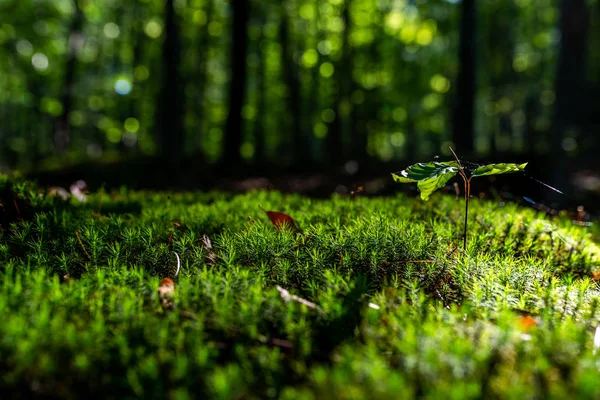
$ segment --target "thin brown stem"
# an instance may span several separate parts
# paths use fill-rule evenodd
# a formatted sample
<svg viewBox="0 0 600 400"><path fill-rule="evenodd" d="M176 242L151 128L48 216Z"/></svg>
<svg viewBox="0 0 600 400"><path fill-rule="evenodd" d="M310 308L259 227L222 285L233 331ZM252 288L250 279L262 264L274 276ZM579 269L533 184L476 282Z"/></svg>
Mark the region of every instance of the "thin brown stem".
<svg viewBox="0 0 600 400"><path fill-rule="evenodd" d="M465 209L464 230L464 245L463 245L465 252L467 248L467 243L468 221L469 200L470 196L470 179L465 179Z"/></svg>
<svg viewBox="0 0 600 400"><path fill-rule="evenodd" d="M90 261L92 261L92 259L90 255L87 251L79 235L80 231L76 231L76 236L78 240L78 241L82 248L84 252Z"/></svg>

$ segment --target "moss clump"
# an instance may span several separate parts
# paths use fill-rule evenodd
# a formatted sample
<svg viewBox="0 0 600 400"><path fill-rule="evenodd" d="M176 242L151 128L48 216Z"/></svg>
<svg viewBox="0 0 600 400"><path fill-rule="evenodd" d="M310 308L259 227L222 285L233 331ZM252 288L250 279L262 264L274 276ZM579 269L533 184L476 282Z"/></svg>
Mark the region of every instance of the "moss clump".
<svg viewBox="0 0 600 400"><path fill-rule="evenodd" d="M490 397L561 397L570 393L593 398L600 396L593 340L600 294L593 280L600 258L595 236L598 228L575 226L560 217L551 218L516 206L474 200L471 239L466 252L459 248L462 216L460 202L437 194L427 203L405 197L316 200L271 192L255 192L245 195L116 191L91 194L85 203L53 199L30 183L1 182L30 211L7 219L0 240L0 312L5 320L0 326L0 392L67 398L122 395L142 397L291 398L394 398L412 396L471 398ZM260 208L288 212L302 229L302 234L274 227ZM172 309L162 307L157 288L162 278L176 278ZM182 271L175 277L175 251L181 259ZM278 287L287 289L289 296L282 296Z"/></svg>

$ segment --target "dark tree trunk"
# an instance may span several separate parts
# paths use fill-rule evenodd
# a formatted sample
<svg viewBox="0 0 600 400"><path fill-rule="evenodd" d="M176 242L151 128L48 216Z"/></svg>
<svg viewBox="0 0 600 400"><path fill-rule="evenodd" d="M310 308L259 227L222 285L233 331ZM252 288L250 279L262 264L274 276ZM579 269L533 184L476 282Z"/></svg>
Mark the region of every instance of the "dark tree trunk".
<svg viewBox="0 0 600 400"><path fill-rule="evenodd" d="M556 99L554 113L554 124L551 135L552 181L554 186L567 190L566 186L567 182L565 171L565 152L562 146L565 131L574 121L574 117L581 104L578 100L584 87L584 83L588 25L589 21L589 12L585 0L561 0L560 5L561 10L560 21L561 41L558 59L558 66L555 85ZM549 195L549 200L560 203L564 200L553 193Z"/></svg>
<svg viewBox="0 0 600 400"><path fill-rule="evenodd" d="M266 87L265 82L267 78L266 74L265 57L264 53L260 49L260 44L264 39L264 31L262 28L264 26L266 18L262 14L261 16L261 33L257 41L258 47L257 84L257 98L256 102L257 106L257 113L253 128L254 150L254 161L259 164L266 162L265 134L266 96Z"/></svg>
<svg viewBox="0 0 600 400"><path fill-rule="evenodd" d="M233 17L232 22L231 61L232 66L229 90L229 107L226 125L226 132L223 159L226 164L241 164L241 159L240 150L242 139L242 118L241 113L244 101L246 88L246 77L247 33L247 29L249 17L249 0L231 0L231 5Z"/></svg>
<svg viewBox="0 0 600 400"><path fill-rule="evenodd" d="M199 122L199 128L193 141L201 152L202 150L202 134L207 126L204 121L205 117L205 94L207 79L207 60L206 55L210 46L210 36L208 30L209 25L211 21L213 13L213 1L209 0L206 11L206 21L200 32L200 41L197 47L198 54L199 56L197 62L197 93L195 107L193 111L195 115L195 119Z"/></svg>
<svg viewBox="0 0 600 400"><path fill-rule="evenodd" d="M301 94L299 72L293 58L294 51L291 45L289 22L284 0L281 0L281 19L279 29L280 42L282 47L281 52L282 59L281 59L285 84L288 89L286 102L288 111L290 115L289 123L291 124L289 131L292 137L290 142L293 146L292 150L294 162L301 164L310 161L311 156L307 139L302 133L301 118Z"/></svg>
<svg viewBox="0 0 600 400"><path fill-rule="evenodd" d="M81 32L83 24L83 13L80 8L77 0L73 0L74 9L74 13L69 32L67 47L67 58L63 83L63 88L62 103L63 109L57 120L54 140L54 144L57 152L64 153L67 149L70 138L69 115L72 109L73 97L73 88L75 80L76 61L77 63L76 53L82 42Z"/></svg>
<svg viewBox="0 0 600 400"><path fill-rule="evenodd" d="M474 147L474 107L476 86L476 9L475 0L463 0L461 8L460 38L459 47L459 68L457 81L456 100L453 119L452 134L453 141L458 152L463 155L468 155L472 154Z"/></svg>
<svg viewBox="0 0 600 400"><path fill-rule="evenodd" d="M343 139L343 130L342 117L340 114L342 101L348 98L348 92L349 82L347 72L352 70L352 60L350 52L349 39L350 24L349 11L351 0L346 0L342 12L342 17L344 24L344 29L342 33L342 53L339 62L335 63L335 75L337 78L337 94L335 97L334 109L336 113L334 119L329 126L326 144L329 162L337 166L345 160L345 155Z"/></svg>
<svg viewBox="0 0 600 400"><path fill-rule="evenodd" d="M180 55L180 47L181 43L179 29L174 7L174 0L166 0L165 19L165 37L162 50L162 74L160 104L157 114L158 151L160 156L168 159L172 163L177 164L180 160L182 155L183 133L183 100L181 80L179 75Z"/></svg>

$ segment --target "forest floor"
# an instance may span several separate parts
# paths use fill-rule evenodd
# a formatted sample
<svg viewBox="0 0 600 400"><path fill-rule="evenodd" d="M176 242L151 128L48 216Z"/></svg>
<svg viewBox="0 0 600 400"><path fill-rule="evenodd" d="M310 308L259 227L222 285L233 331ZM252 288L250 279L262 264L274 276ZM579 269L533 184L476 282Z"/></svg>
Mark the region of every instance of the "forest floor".
<svg viewBox="0 0 600 400"><path fill-rule="evenodd" d="M304 399L392 399L419 396L430 398L600 398L600 335L596 335L600 317L600 231L596 223L581 223L565 213L551 215L504 201L472 200L467 247L462 246L463 203L452 195L436 194L427 203L403 194L390 197L332 196L324 200L263 190L242 194L105 190L64 200L30 183L1 177L0 300L0 397L21 398L143 397L184 399L204 396L217 399L263 398Z"/></svg>

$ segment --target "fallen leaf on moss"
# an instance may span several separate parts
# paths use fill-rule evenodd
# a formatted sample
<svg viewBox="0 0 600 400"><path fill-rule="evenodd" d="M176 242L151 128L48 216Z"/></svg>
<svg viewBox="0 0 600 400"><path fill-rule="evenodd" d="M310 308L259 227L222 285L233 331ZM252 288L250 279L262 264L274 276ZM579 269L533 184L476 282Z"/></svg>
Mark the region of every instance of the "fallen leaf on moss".
<svg viewBox="0 0 600 400"><path fill-rule="evenodd" d="M527 332L536 327L539 325L539 320L529 315L524 315L526 316L519 316L517 320L520 327L524 332Z"/></svg>
<svg viewBox="0 0 600 400"><path fill-rule="evenodd" d="M299 230L293 218L286 214L282 212L274 211L268 211L264 209L259 205L259 208L265 212L277 230L281 230L283 227L287 226L298 233Z"/></svg>
<svg viewBox="0 0 600 400"><path fill-rule="evenodd" d="M174 283L172 279L168 278L163 278L160 283L158 287L158 291L160 302L163 309L173 309L173 300L175 289Z"/></svg>

